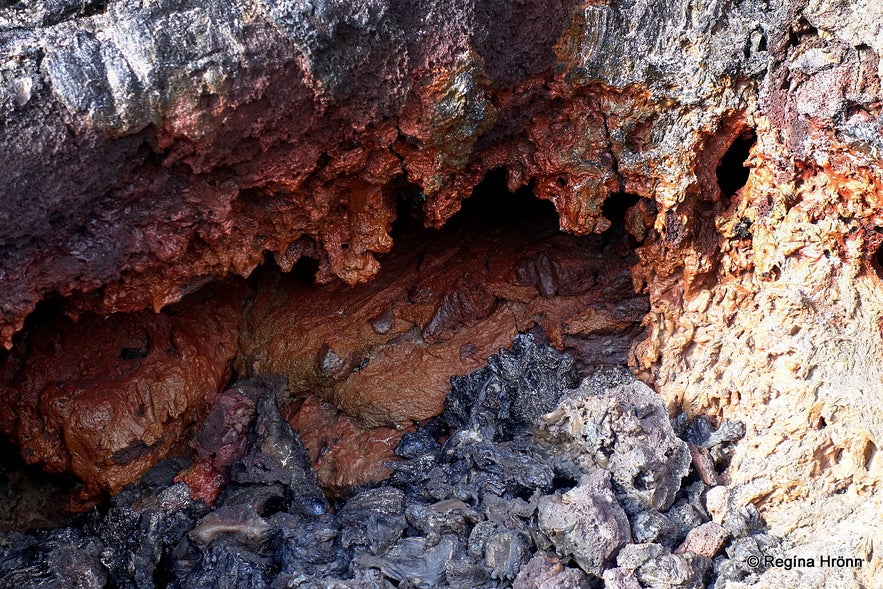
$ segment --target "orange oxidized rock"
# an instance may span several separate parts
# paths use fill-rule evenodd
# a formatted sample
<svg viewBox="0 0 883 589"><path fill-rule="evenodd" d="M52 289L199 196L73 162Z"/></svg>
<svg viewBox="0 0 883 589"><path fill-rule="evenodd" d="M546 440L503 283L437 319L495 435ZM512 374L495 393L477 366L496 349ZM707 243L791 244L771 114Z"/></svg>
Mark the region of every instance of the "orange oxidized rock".
<svg viewBox="0 0 883 589"><path fill-rule="evenodd" d="M438 232L400 236L404 245L382 258L382 270L371 283L351 287L339 282L323 285L310 284L294 274L265 271L244 314L237 369L241 375L280 374L287 378L292 392L299 396L315 393L371 428L382 425L400 427L440 414L452 375L463 375L483 365L488 356L509 345L516 333L540 326L558 348L569 349L585 361L625 361L625 352L645 311L645 301L633 292L627 247L609 236L576 237L559 233L555 217L536 202L526 205L511 194L509 200L527 208L525 218L506 219L504 198L487 217L455 222Z"/></svg>
<svg viewBox="0 0 883 589"><path fill-rule="evenodd" d="M207 288L158 314L148 311L101 317L85 313L76 322L58 312L51 312L33 327L0 369L0 427L21 447L24 459L56 472L72 472L84 481L83 498L105 490L116 493L127 483L136 481L145 471L182 445L190 425L201 415L205 396L225 386L236 349L236 330L246 289L242 282L228 281Z"/></svg>
<svg viewBox="0 0 883 589"><path fill-rule="evenodd" d="M412 428L400 429L381 427L366 429L359 421L340 412L331 405L323 402L313 395L301 401L289 404L283 411L308 451L310 461L315 469L319 485L327 494L338 497L345 496L354 488L365 483L383 481L392 474L392 470L384 463L399 460L393 451L405 433Z"/></svg>

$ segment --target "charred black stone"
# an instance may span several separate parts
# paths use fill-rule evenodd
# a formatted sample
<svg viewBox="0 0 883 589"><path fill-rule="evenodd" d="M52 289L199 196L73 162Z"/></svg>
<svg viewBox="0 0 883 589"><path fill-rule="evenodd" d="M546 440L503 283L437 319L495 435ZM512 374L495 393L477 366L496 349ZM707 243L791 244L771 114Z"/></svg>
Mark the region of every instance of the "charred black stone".
<svg viewBox="0 0 883 589"><path fill-rule="evenodd" d="M95 536L70 528L51 530L33 535L12 534L4 539L9 546L0 549L0 586L11 589L102 589L107 582L108 574L101 562L101 552L105 545Z"/></svg>
<svg viewBox="0 0 883 589"><path fill-rule="evenodd" d="M205 512L205 505L190 500L188 488L181 483L154 492L131 489L114 497L106 514L96 523L95 530L97 536L105 546L101 554L101 562L106 569L110 580L120 589L151 589L156 587L155 579L163 578L166 573L163 569L170 560L177 546Z"/></svg>
<svg viewBox="0 0 883 589"><path fill-rule="evenodd" d="M284 381L271 376L234 383L233 387L254 405L253 415L240 423L245 446L231 469L230 482L212 509L190 498L187 486L173 481L177 472L189 465L189 460L170 460L154 468L141 482L113 498L107 510L81 517L82 530L69 528L25 535L0 533L0 588L218 589L232 587L249 589L540 588L612 587L685 589L756 578L758 571L748 566L749 558L775 544L752 506L726 513L722 523L728 543L715 559L678 549L689 531L711 519L705 507L706 485L700 481L682 485L689 463L682 438L709 451L730 447L741 435L740 424L725 424L714 432L706 419L683 420L673 429L659 400L624 369L599 369L579 385L573 360L528 336L518 336L512 348L490 358L487 367L453 381L445 413L402 437L391 477L383 483L359 489L347 500L331 505L320 492L305 449L278 409L278 401L285 397ZM200 447L210 451L218 445L219 416L210 417L200 434Z"/></svg>
<svg viewBox="0 0 883 589"><path fill-rule="evenodd" d="M295 491L292 499L294 508L304 515L318 516L326 513L328 507L326 499L318 487L315 474L310 465L307 452L289 423L281 416L277 401L278 391L270 390L256 401L257 418L255 433L255 440L245 457L233 466L231 477L235 483L257 485L281 484L286 488Z"/></svg>
<svg viewBox="0 0 883 589"><path fill-rule="evenodd" d="M494 440L528 432L537 425L540 416L553 410L567 389L575 388L580 383L574 359L548 346L538 344L531 335L518 335L515 339L511 350L503 350L488 359L488 366L463 377L452 377L452 390L446 401L445 418L453 428L480 431L486 438Z"/></svg>

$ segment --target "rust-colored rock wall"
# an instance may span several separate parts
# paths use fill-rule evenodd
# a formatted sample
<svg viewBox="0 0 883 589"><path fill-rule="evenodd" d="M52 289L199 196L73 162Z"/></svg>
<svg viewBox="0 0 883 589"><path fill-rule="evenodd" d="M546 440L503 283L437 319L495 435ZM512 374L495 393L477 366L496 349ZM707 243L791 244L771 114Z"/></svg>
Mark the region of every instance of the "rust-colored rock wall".
<svg viewBox="0 0 883 589"><path fill-rule="evenodd" d="M305 399L293 402L284 408L286 416L309 452L309 458L315 469L319 486L331 497L347 496L357 486L386 480L393 472L387 464L401 459L392 452L406 432L413 431L413 427L398 429L386 427L367 428L356 419L340 412L332 405L321 402L317 397L311 396Z"/></svg>
<svg viewBox="0 0 883 589"><path fill-rule="evenodd" d="M458 179L471 162L480 135L496 126L495 87L511 88L529 76L550 71L554 62L553 44L571 10L564 1L524 3L513 10L494 3L372 1L355 5L336 1L315 12L308 5L254 0L243 2L161 3L144 6L115 1L88 13L7 7L0 9L0 29L6 33L2 111L7 122L0 137L4 181L0 189L0 278L4 285L4 304L0 310L0 334L6 348L27 315L47 293L90 294L81 300L82 307L105 312L157 308L177 300L211 278L233 273L248 274L270 251L282 257L305 236L323 255L325 277L336 275L351 283L368 280L379 268L373 254L389 250L389 225L395 213L389 181L407 175L429 195L445 194L429 211L438 224L451 215L484 173L479 168ZM496 128L507 135L520 132L522 120Z"/></svg>
<svg viewBox="0 0 883 589"><path fill-rule="evenodd" d="M58 312L44 314L0 369L0 391L4 400L0 407L0 426L20 447L24 458L53 472L73 472L87 484L81 492L85 499L102 490L119 491L173 451L180 451L188 436L188 429L200 416L206 397L227 385L237 344L236 330L246 289L241 282L218 283L157 315L149 311L103 317L87 314L75 322Z"/></svg>
<svg viewBox="0 0 883 589"><path fill-rule="evenodd" d="M440 414L452 375L463 375L483 365L488 356L509 345L516 334L539 326L558 348L571 350L586 363L624 362L632 339L640 332L638 325L646 310L646 300L634 292L629 267L631 263L628 235L621 230L604 236L578 237L560 234L554 214L521 197L490 186L500 192L486 215L456 220L438 232L404 232L391 253L381 257L381 270L373 282L353 287L340 282L323 285L309 284L296 274L265 273L244 313L237 370L241 375L278 374L285 376L294 395L316 393L371 428L382 425L401 427Z"/></svg>
<svg viewBox="0 0 883 589"><path fill-rule="evenodd" d="M389 475L383 464L407 427L441 414L452 376L469 373L510 342L517 333L539 327L557 347L570 350L586 365L624 362L647 307L646 298L633 292L631 239L621 225L601 236L574 236L561 233L552 207L523 192L510 195L498 179L489 179L463 213L440 231L424 229L412 222L398 232L398 246L382 257L382 270L373 282L351 286L340 280L315 285L307 269L318 262L306 256L289 274L272 264L262 268L249 287L243 281L217 281L158 314L146 311L99 316L83 312L77 322L63 315L63 308L44 314L22 335L0 374L1 426L20 445L27 460L57 471L73 472L85 481L84 499L104 490L115 492L190 439L189 427L204 418L198 437L189 444L196 452L196 464L180 477L190 485L195 497L212 503L227 480L229 468L246 442L239 433L254 416L254 400L247 389L231 389L217 395L229 377L233 358L238 376L276 375L282 403L291 397L290 418L309 450L322 486L333 494L345 494L353 487ZM320 394L331 406L316 402Z"/></svg>

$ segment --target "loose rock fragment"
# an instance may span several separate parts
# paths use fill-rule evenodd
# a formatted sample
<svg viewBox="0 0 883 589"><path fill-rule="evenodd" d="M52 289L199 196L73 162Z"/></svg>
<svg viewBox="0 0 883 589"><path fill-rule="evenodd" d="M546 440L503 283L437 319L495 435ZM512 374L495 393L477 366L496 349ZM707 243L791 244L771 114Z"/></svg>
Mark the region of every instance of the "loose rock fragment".
<svg viewBox="0 0 883 589"><path fill-rule="evenodd" d="M647 509L664 510L671 506L690 465L690 455L686 444L676 437L668 418L667 412L659 399L650 388L636 380L628 384L610 389L598 396L591 396L591 390L581 389L564 401L558 409L547 417L546 434L581 458L587 467L594 466L606 469L611 473L618 499L629 514L633 515Z"/></svg>
<svg viewBox="0 0 883 589"><path fill-rule="evenodd" d="M519 335L515 339L511 350L504 350L488 359L488 366L463 377L452 379L451 392L446 400L445 419L455 427L472 432L478 432L485 438L506 439L514 435L526 433L540 424L540 416L554 409L566 391L577 386L579 380L573 359L547 346L539 345L530 335Z"/></svg>
<svg viewBox="0 0 883 589"><path fill-rule="evenodd" d="M528 559L531 542L522 533L511 530L505 529L489 537L484 548L485 564L491 571L492 579L509 580L514 578L523 565Z"/></svg>
<svg viewBox="0 0 883 589"><path fill-rule="evenodd" d="M540 499L538 507L538 523L542 531L552 540L558 553L564 556L572 556L583 570L600 577L606 565L614 560L619 549L631 541L630 527L626 514L616 500L611 486L609 472L599 469L586 475L577 487L560 497L546 496Z"/></svg>
<svg viewBox="0 0 883 589"><path fill-rule="evenodd" d="M119 586L153 587L153 578L164 576L163 563L169 563L180 542L206 512L205 505L191 500L185 485L173 484L167 487L152 489L146 486L127 490L112 498L107 514L93 525L104 546L101 559L108 572L109 581Z"/></svg>
<svg viewBox="0 0 883 589"><path fill-rule="evenodd" d="M665 514L654 510L649 510L638 513L631 517L632 537L636 543L659 543L668 546L674 546L682 536L680 525Z"/></svg>
<svg viewBox="0 0 883 589"><path fill-rule="evenodd" d="M224 484L231 480L241 484L261 484L265 490L279 484L286 488L298 488L300 492L297 498L301 510L314 514L325 513L327 502L317 486L315 474L310 465L308 455L290 425L282 416L278 407L279 398L284 396L285 382L281 377L266 376L259 378L238 381L217 398L208 417L194 439L197 455L194 464L176 479L189 484L193 497L213 503Z"/></svg>
<svg viewBox="0 0 883 589"><path fill-rule="evenodd" d="M394 546L383 558L379 558L367 555L356 559L356 563L363 566L376 566L388 577L397 581L407 581L417 587L427 589L442 586L445 573L445 565L452 560L458 541L453 535L444 535L435 546L429 546L426 539L418 537L414 538L405 538Z"/></svg>
<svg viewBox="0 0 883 589"><path fill-rule="evenodd" d="M693 464L705 485L714 486L719 485L724 482L715 470L714 462L709 452L706 448L691 443L687 443Z"/></svg>
<svg viewBox="0 0 883 589"><path fill-rule="evenodd" d="M679 554L686 552L691 552L709 558L713 558L721 549L726 541L731 535L725 528L714 522L708 522L689 531L686 538L683 543L674 553Z"/></svg>
<svg viewBox="0 0 883 589"><path fill-rule="evenodd" d="M208 545L220 534L233 534L237 540L258 545L264 541L270 528L267 522L259 516L253 506L246 504L238 504L220 507L202 518L188 535L193 541L203 545Z"/></svg>

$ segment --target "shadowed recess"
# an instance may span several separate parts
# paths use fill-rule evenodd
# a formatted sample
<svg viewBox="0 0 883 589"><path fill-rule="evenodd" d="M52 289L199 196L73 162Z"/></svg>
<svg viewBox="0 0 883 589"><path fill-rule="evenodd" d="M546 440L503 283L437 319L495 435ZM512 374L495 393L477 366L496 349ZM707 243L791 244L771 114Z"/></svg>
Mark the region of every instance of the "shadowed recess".
<svg viewBox="0 0 883 589"><path fill-rule="evenodd" d="M723 198L730 198L747 183L750 169L746 164L751 149L756 142L756 134L751 130L747 130L736 138L722 158L716 171L716 175Z"/></svg>

